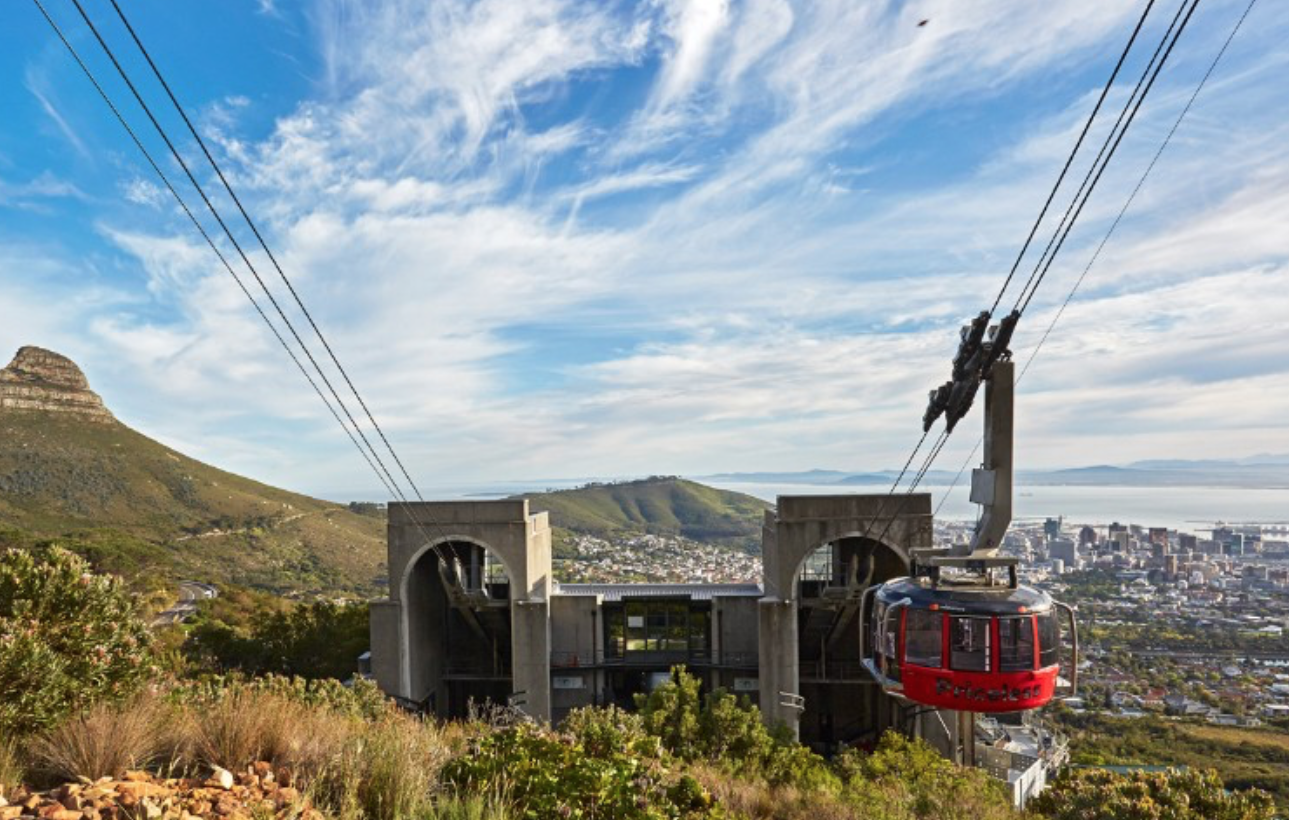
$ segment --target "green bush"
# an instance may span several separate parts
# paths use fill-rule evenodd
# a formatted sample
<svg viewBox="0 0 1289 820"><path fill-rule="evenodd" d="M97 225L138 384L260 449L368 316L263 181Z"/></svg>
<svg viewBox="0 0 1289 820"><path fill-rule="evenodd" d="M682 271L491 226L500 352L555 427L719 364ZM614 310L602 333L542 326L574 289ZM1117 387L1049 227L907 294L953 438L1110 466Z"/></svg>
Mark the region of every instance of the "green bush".
<svg viewBox="0 0 1289 820"><path fill-rule="evenodd" d="M449 762L442 771L441 780L461 794L503 794L523 817L536 819L577 820L584 818L613 818L617 820L663 820L667 818L698 818L714 816L711 796L691 777L673 775L661 760L640 756L624 749L615 752L601 747L591 755L572 734L554 732L529 723L492 731L474 740L471 749Z"/></svg>
<svg viewBox="0 0 1289 820"><path fill-rule="evenodd" d="M606 707L586 707L573 710L561 724L560 729L571 735L580 743L587 754L597 757L609 757L615 754L627 753L654 758L660 757L662 751L658 739L645 731L643 718L638 714L610 705Z"/></svg>
<svg viewBox="0 0 1289 820"><path fill-rule="evenodd" d="M374 682L364 679L355 679L349 687L334 679L309 679L270 674L252 678L237 674L225 675L209 675L201 678L175 682L169 691L171 698L179 702L199 705L217 703L244 693L251 693L275 695L293 703L313 709L321 709L355 718L375 720L387 715L395 707Z"/></svg>
<svg viewBox="0 0 1289 820"><path fill-rule="evenodd" d="M1016 817L1002 784L989 778L982 770L962 768L943 757L924 741L908 738L894 732L887 732L871 754L852 749L845 752L835 761L835 768L843 783L842 800L863 811L873 820L912 820L916 818L935 818L939 820L1012 820Z"/></svg>
<svg viewBox="0 0 1289 820"><path fill-rule="evenodd" d="M367 649L369 641L369 614L367 604L337 604L321 601L297 606L287 611L262 606L246 627L206 615L212 604L207 604L195 622L183 649L185 654L196 667L225 671L238 670L252 675L269 673L310 678L348 678L355 673L358 655Z"/></svg>
<svg viewBox="0 0 1289 820"><path fill-rule="evenodd" d="M39 561L28 551L13 548L0 555L0 693L0 734L23 734L49 727L66 716L105 699L118 699L134 694L153 672L149 631L137 613L133 599L125 592L118 577L92 574L86 561L63 549L51 547Z"/></svg>
<svg viewBox="0 0 1289 820"><path fill-rule="evenodd" d="M840 782L823 758L798 743L791 736L772 733L764 723L759 709L746 696L739 698L721 688L702 697L700 680L680 666L673 669L671 679L646 696L636 696L645 730L657 737L670 753L686 761L704 761L740 777L762 777L772 785L791 785L806 790L835 790Z"/></svg>
<svg viewBox="0 0 1289 820"><path fill-rule="evenodd" d="M1101 769L1069 770L1031 804L1033 809L1051 820L1271 820L1275 815L1274 806L1269 796L1261 791L1228 792L1216 772L1191 769L1121 774Z"/></svg>

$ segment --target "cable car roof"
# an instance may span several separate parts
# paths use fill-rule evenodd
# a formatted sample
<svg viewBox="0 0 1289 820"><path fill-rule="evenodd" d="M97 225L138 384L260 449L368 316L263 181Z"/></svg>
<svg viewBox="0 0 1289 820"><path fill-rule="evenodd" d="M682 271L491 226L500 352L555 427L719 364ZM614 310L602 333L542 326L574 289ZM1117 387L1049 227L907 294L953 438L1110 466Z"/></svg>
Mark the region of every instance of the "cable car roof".
<svg viewBox="0 0 1289 820"><path fill-rule="evenodd" d="M989 587L954 584L945 580L934 586L927 577L894 579L881 585L876 592L877 599L887 604L906 598L913 609L931 609L933 604L937 610L950 614L1012 615L1024 613L1033 614L1049 611L1053 606L1053 600L1046 592L1024 585L1013 588L1006 586Z"/></svg>

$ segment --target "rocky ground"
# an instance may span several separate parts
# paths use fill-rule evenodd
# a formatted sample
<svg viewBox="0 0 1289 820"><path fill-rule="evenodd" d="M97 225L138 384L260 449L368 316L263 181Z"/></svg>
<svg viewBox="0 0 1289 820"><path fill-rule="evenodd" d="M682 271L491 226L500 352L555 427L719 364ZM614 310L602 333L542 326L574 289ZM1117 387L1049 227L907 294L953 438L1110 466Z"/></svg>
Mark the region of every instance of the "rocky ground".
<svg viewBox="0 0 1289 820"><path fill-rule="evenodd" d="M0 820L177 820L196 818L218 818L222 820L263 820L270 817L306 820L321 820L322 816L294 786L291 772L284 768L273 769L268 763L260 762L237 774L218 768L205 780L189 778L161 779L144 772L127 772L121 779L105 778L92 782L68 783L47 792L33 792L21 787L7 795L0 795Z"/></svg>

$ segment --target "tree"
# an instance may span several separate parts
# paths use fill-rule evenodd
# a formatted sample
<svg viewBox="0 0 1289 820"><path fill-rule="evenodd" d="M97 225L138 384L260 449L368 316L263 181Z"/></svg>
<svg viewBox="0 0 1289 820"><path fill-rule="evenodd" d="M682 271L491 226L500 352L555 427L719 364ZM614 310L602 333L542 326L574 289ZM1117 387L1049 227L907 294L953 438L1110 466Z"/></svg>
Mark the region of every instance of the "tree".
<svg viewBox="0 0 1289 820"><path fill-rule="evenodd" d="M369 646L368 606L364 604L342 605L323 601L296 606L288 611L277 611L266 606L256 607L245 626L231 625L218 618L198 617L183 649L190 659L223 671L236 669L251 674L273 673L311 678L349 678L356 670L357 656Z"/></svg>
<svg viewBox="0 0 1289 820"><path fill-rule="evenodd" d="M0 555L0 702L0 734L19 734L47 727L68 714L105 699L122 698L136 692L153 672L150 633L138 614L135 603L116 576L94 575L86 561L56 546L46 551L40 560L24 549L10 549Z"/></svg>

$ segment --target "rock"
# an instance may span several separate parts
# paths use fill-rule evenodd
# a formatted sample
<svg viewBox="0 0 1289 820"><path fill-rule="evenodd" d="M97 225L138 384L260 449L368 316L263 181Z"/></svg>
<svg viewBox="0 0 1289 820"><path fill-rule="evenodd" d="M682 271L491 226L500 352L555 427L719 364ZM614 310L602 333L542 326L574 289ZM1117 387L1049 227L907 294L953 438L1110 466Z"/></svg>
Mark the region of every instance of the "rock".
<svg viewBox="0 0 1289 820"><path fill-rule="evenodd" d="M155 783L135 781L124 781L116 784L116 793L125 797L130 797L137 801L147 797L165 796L170 792L166 787Z"/></svg>
<svg viewBox="0 0 1289 820"><path fill-rule="evenodd" d="M274 796L274 802L277 809L281 809L296 803L300 797L298 790L291 787L285 787L277 790Z"/></svg>
<svg viewBox="0 0 1289 820"><path fill-rule="evenodd" d="M235 784L235 779L233 774L226 769L219 767L214 767L211 778L207 781L208 785L222 789L226 791L232 789Z"/></svg>
<svg viewBox="0 0 1289 820"><path fill-rule="evenodd" d="M19 349L12 362L0 372L0 410L16 410L67 413L106 423L115 420L98 395L89 389L88 380L74 362L59 354L38 347L26 346Z"/></svg>

